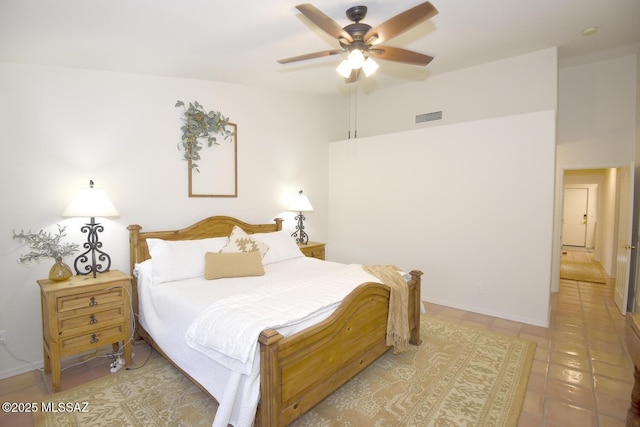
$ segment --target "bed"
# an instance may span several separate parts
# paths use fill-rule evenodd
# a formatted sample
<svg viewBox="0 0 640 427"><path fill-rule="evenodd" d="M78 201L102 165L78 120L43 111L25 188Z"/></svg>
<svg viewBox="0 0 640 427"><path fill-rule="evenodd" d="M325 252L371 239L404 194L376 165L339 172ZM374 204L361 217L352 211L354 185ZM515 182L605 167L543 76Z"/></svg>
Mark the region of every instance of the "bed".
<svg viewBox="0 0 640 427"><path fill-rule="evenodd" d="M361 266L345 265L308 257L290 247L279 249L284 235L294 242L282 228L282 219L276 218L272 224L251 224L228 216L212 216L183 229L166 231L142 231L141 225L130 225L130 264L133 281L132 297L137 324L136 337L147 341L161 354L216 400L219 406L213 426L283 426L291 423L390 349L386 339L391 289L365 272ZM201 277L176 280L158 280L154 272L165 258L158 253L157 245L179 245L222 244L237 232L242 232L260 242L271 243L271 262L266 264L267 256L262 256L265 274L254 280L269 280L269 285L261 285L261 289L285 289L284 294L289 295L289 289L304 287L304 294L314 295L307 286L330 279L334 283L323 285L346 293L332 306L328 304L303 321L260 330L255 345L256 359L243 375L235 373L223 360L214 359L186 339L195 325L211 307L206 296L214 288L222 290L224 297L229 289L241 289L248 280L241 277L222 278L213 286ZM420 284L422 272L414 270L404 275L408 289L407 311L410 345L420 345ZM243 300L239 313L252 307L255 312L268 313L274 302L267 298ZM188 260L168 250L172 262L187 264ZM346 282L364 278L346 292L340 282ZM305 283L299 286L291 274L304 274ZM186 287L194 295L182 296ZM317 294L312 300L322 299L323 294ZM235 301L233 296L219 302Z"/></svg>

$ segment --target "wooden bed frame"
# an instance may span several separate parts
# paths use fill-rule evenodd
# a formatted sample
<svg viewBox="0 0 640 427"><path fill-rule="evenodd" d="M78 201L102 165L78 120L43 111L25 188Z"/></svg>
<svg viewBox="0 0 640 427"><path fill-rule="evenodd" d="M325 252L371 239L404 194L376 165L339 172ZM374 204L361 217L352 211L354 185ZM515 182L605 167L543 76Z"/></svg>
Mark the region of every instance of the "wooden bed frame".
<svg viewBox="0 0 640 427"><path fill-rule="evenodd" d="M260 373L261 397L256 416L256 426L284 426L294 421L390 349L386 344L386 330L390 290L387 286L374 282L362 284L347 296L331 316L317 324L286 338L273 329L264 330L259 337L260 349ZM249 224L234 218L223 216L213 216L181 230L149 232L141 232L142 226L130 224L130 263L133 280L132 296L136 321L138 317L137 281L133 273L134 265L150 258L146 238L154 238L169 240L186 240L228 236L236 225L250 234L282 230L282 219L276 218L272 224ZM408 312L411 344L420 345L420 288L422 271L410 271ZM138 324L136 337L146 340L162 355L175 365L142 327Z"/></svg>

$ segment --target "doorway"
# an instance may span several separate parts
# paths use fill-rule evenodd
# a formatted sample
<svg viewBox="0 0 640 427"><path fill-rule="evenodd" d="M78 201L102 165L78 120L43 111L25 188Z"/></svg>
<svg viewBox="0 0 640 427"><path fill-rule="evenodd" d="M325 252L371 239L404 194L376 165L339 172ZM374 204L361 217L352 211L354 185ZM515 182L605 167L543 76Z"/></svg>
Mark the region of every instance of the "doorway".
<svg viewBox="0 0 640 427"><path fill-rule="evenodd" d="M629 210L628 199L625 205L625 197L621 197L623 178L629 174L629 167L571 170L564 170L562 177L562 209L559 213L562 224L560 239L562 252L573 247L588 251L593 251L593 259L599 262L608 278L616 278L616 272L620 273L619 281L627 284L623 293L628 294L628 262L623 264L621 269L619 259L626 251L618 246L625 241L619 235L622 209ZM573 231L564 229L571 215L571 221L579 223L581 218L585 222L586 230L576 226ZM619 308L622 313L626 313L626 299ZM581 212L586 194L586 213ZM582 248L582 232L585 232L585 242ZM626 247L630 247L630 243L626 243ZM576 235L570 235L574 230Z"/></svg>

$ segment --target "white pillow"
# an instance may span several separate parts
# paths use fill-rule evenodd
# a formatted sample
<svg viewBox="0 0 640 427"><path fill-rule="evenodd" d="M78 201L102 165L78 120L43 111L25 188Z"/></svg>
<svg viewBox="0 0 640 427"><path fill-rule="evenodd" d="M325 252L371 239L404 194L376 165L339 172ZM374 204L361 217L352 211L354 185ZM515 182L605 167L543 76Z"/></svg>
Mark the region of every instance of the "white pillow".
<svg viewBox="0 0 640 427"><path fill-rule="evenodd" d="M228 237L216 237L203 239L174 241L151 238L146 239L149 250L152 260L152 275L154 284L171 281L191 278L200 276L204 276L205 268L205 252L218 252L228 241Z"/></svg>
<svg viewBox="0 0 640 427"><path fill-rule="evenodd" d="M269 248L269 250L262 260L263 265L279 262L304 256L296 243L294 238L290 236L289 232L285 230L267 233L257 233L250 235L255 240L267 244Z"/></svg>
<svg viewBox="0 0 640 427"><path fill-rule="evenodd" d="M228 243L219 251L223 253L229 253L248 252L255 251L259 252L262 258L269 252L269 246L252 238L253 235L248 235L244 230L237 226L234 226L228 240Z"/></svg>

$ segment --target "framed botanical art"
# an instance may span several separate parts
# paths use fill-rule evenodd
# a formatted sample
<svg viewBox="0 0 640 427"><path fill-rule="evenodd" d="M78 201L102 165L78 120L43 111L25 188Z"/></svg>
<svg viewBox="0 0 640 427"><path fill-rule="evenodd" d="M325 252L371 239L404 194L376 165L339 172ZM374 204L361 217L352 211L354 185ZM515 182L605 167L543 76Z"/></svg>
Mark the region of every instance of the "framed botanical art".
<svg viewBox="0 0 640 427"><path fill-rule="evenodd" d="M197 169L192 167L192 161L189 159L188 176L188 193L189 197L237 197L238 192L237 177L237 125L233 123L227 123L233 133L230 137L221 140L216 144L210 148L200 152L200 158L197 162Z"/></svg>

